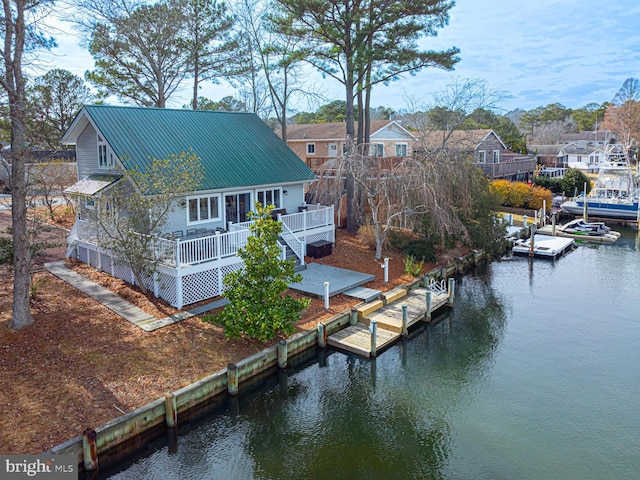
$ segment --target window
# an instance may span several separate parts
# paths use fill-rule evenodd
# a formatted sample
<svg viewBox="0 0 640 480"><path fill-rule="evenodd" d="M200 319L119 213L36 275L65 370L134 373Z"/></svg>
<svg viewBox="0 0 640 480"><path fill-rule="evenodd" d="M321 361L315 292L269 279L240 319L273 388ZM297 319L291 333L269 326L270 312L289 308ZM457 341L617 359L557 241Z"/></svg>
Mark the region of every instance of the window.
<svg viewBox="0 0 640 480"><path fill-rule="evenodd" d="M261 203L264 206L269 205L273 205L277 208L281 208L281 190L279 187L278 189L262 190L257 191L257 201Z"/></svg>
<svg viewBox="0 0 640 480"><path fill-rule="evenodd" d="M395 156L398 157L403 157L407 156L407 151L408 145L403 143L404 144L395 144Z"/></svg>
<svg viewBox="0 0 640 480"><path fill-rule="evenodd" d="M202 222L220 220L220 200L219 195L210 196L188 197L187 200L187 224L199 223Z"/></svg>
<svg viewBox="0 0 640 480"><path fill-rule="evenodd" d="M383 157L384 155L384 144L380 143L372 143L374 144L370 144L370 149L369 147L371 157Z"/></svg>
<svg viewBox="0 0 640 480"><path fill-rule="evenodd" d="M499 163L500 161L500 150L494 150L493 153L493 163Z"/></svg>
<svg viewBox="0 0 640 480"><path fill-rule="evenodd" d="M106 143L99 135L98 138L98 150L99 168L104 169L113 168L115 165L115 156Z"/></svg>
<svg viewBox="0 0 640 480"><path fill-rule="evenodd" d="M486 151L482 150L478 152L478 162L481 163L486 163Z"/></svg>
<svg viewBox="0 0 640 480"><path fill-rule="evenodd" d="M307 143L307 154L312 155L316 153L315 147L315 143Z"/></svg>

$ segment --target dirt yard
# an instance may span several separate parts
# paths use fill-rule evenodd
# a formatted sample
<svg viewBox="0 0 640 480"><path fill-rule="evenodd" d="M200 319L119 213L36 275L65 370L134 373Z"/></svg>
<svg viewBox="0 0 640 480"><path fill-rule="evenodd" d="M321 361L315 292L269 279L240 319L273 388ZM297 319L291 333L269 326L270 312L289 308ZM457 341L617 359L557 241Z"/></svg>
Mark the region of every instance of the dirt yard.
<svg viewBox="0 0 640 480"><path fill-rule="evenodd" d="M0 407L6 413L0 428L0 454L39 453L79 434L87 427L96 427L109 420L201 378L264 348L267 344L246 340L226 340L223 330L196 317L147 333L112 312L42 269L43 262L64 259L66 231L58 230L47 234L60 241L60 245L49 249L36 266L32 312L37 323L21 331L12 331L7 328L11 315L13 277L6 268L0 271ZM377 278L367 287L385 290L413 279L405 274L402 255L390 253L390 283L384 284L381 265L373 259L375 253L353 236L339 231L333 255L321 259L323 263L373 274ZM104 285L145 310L160 318L177 311L164 303L146 297L130 285L80 264L68 262L75 270ZM314 328L319 321L350 308L357 301L339 294L332 298L329 311L325 311L323 301L315 299L297 324L298 329ZM0 233L10 222L10 215L4 211L0 215Z"/></svg>

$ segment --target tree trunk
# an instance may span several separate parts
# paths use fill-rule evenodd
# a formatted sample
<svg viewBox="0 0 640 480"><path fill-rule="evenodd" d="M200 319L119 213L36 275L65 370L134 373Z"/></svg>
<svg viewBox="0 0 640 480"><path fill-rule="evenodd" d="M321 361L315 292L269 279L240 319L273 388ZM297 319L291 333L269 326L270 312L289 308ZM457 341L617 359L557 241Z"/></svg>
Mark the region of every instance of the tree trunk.
<svg viewBox="0 0 640 480"><path fill-rule="evenodd" d="M30 312L30 298L31 280L30 271L32 256L28 234L26 197L27 187L25 172L25 162L26 98L26 87L22 69L22 56L24 51L25 31L24 15L25 5L24 0L15 0L15 12L11 12L10 0L4 0L5 39L4 43L5 61L5 86L8 96L11 127L12 161L12 216L14 263L13 316L8 326L12 329L21 329L35 322ZM13 53L12 59L9 52Z"/></svg>

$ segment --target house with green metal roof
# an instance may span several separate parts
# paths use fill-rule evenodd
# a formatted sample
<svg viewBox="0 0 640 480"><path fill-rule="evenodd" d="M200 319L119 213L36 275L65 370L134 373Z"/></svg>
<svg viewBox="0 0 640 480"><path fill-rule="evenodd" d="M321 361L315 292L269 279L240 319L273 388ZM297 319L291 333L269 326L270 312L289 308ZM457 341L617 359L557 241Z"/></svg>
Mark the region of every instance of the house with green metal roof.
<svg viewBox="0 0 640 480"><path fill-rule="evenodd" d="M248 213L257 202L274 206L283 224L281 240L283 256L293 257L303 266L307 243L322 240L335 242L333 207L304 204L305 187L316 179L314 173L256 114L241 112L226 112L92 105L82 109L62 138L64 144L75 145L78 168L78 182L67 190L75 198L77 218L69 239L68 255L107 271L117 277L133 282L131 272L108 252L101 249L90 226L84 222L82 212L95 206L114 183L119 181L127 170L135 169L144 172L151 166L152 159L161 159L191 151L200 159L204 174L199 188L176 203L162 232L157 232L156 250L162 258L158 270L146 287L178 308L182 306L220 295L224 289L224 275L242 266L236 251L245 244L248 234Z"/></svg>

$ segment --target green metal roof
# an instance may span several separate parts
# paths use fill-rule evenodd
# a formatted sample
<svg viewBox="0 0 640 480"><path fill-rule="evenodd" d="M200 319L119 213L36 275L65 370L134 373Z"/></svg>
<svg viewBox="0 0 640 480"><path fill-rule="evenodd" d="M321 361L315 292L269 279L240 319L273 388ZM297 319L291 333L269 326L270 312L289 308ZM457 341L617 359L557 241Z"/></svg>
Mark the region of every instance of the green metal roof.
<svg viewBox="0 0 640 480"><path fill-rule="evenodd" d="M245 186L299 182L313 180L315 176L311 169L254 113L205 111L92 105L83 107L127 170L136 167L144 172L153 158L162 159L169 155L191 150L201 159L205 174L200 189L218 189Z"/></svg>

